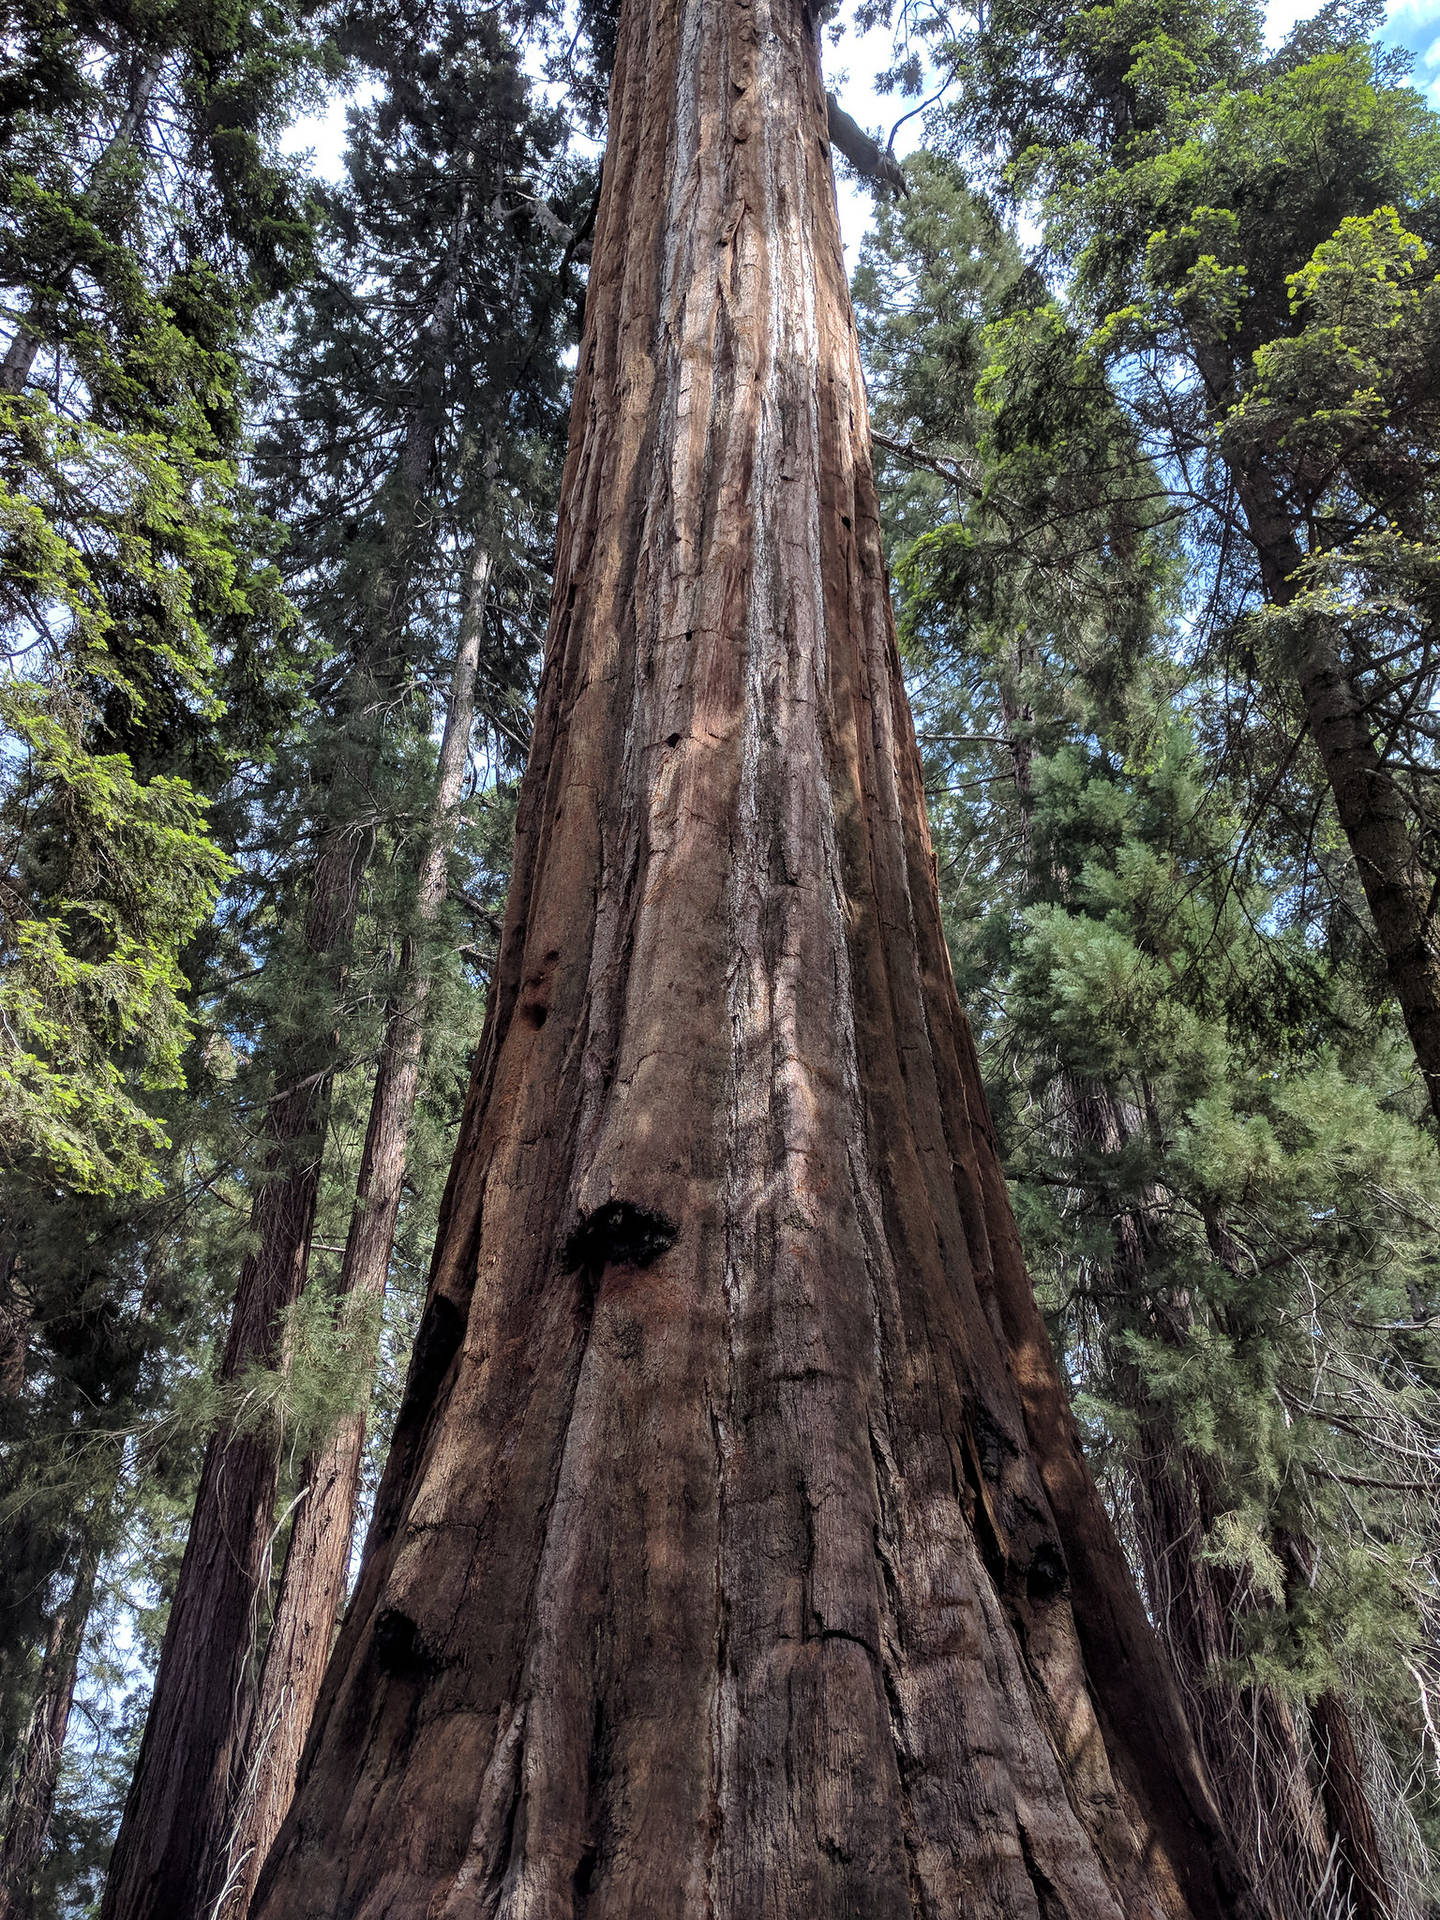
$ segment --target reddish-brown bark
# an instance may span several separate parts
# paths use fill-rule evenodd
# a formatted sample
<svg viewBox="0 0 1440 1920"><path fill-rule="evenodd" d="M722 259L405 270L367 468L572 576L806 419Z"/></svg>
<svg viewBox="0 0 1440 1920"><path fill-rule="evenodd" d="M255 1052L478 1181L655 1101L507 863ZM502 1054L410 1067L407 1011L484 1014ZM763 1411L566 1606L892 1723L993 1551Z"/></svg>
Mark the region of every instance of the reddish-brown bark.
<svg viewBox="0 0 1440 1920"><path fill-rule="evenodd" d="M219 1920L242 1920L259 1872L290 1802L300 1758L337 1624L350 1557L365 1434L364 1410L344 1416L301 1474L304 1495L294 1519L259 1684L246 1735ZM443 908L454 829L468 761L490 560L488 552L478 547L473 557L416 899L417 928L402 943L375 1081L352 1218L337 1291L342 1299L375 1300L385 1291L402 1192L419 1080L431 976L422 942Z"/></svg>
<svg viewBox="0 0 1440 1920"><path fill-rule="evenodd" d="M974 1920L1212 1920L1253 1914L1169 1677L1089 1475L1020 1255L942 934L916 749L889 614L858 360L840 252L814 25L796 0L626 0L562 508L554 608L493 1005L447 1197L429 1301L358 1587L325 1682L297 1797L256 1893L262 1920L467 1920L551 1916L821 1920L961 1913Z"/></svg>
<svg viewBox="0 0 1440 1920"><path fill-rule="evenodd" d="M267 1588L284 1435L277 1419L222 1424L207 1449L147 1722L107 1880L102 1920L203 1920L223 1882L241 1736L250 1719L253 1664ZM471 199L462 194L434 307L420 333L426 347L421 377L388 498L381 559L344 694L341 733L328 788L302 941L313 985L337 1009L373 841L373 797L380 758L380 719L402 686L406 580L442 418L443 370L450 347ZM284 1316L305 1285L340 1036L325 1030L287 1033L276 1047L278 1088L266 1115L269 1151L251 1217L255 1248L242 1267L219 1379L234 1383L249 1367L281 1365Z"/></svg>
<svg viewBox="0 0 1440 1920"><path fill-rule="evenodd" d="M33 1883L44 1853L58 1785L83 1644L93 1598L99 1554L87 1544L65 1604L53 1615L38 1689L5 1814L5 1831L0 1843L0 1920L24 1920L33 1910Z"/></svg>

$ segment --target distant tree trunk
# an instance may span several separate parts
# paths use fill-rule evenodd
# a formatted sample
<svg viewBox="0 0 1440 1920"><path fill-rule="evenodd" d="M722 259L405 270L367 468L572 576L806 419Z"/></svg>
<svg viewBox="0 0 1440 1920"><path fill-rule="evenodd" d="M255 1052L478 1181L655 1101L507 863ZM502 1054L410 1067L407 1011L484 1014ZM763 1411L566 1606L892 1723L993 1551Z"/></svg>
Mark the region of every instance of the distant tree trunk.
<svg viewBox="0 0 1440 1920"><path fill-rule="evenodd" d="M86 1628L92 1606L99 1551L85 1546L67 1603L53 1616L38 1689L16 1779L6 1810L6 1828L0 1844L0 1920L27 1920L32 1910L34 1880L43 1856L56 1794Z"/></svg>
<svg viewBox="0 0 1440 1920"><path fill-rule="evenodd" d="M1390 984L1405 1023L1435 1116L1440 1120L1440 927L1434 874L1427 871L1410 831L1405 798L1378 748L1362 696L1342 658L1333 623L1317 617L1306 626L1293 667L1308 732L1316 750L1364 892ZM1274 482L1258 464L1231 459L1231 473L1256 553L1266 596L1277 608L1290 605L1296 594L1296 578L1306 557ZM1229 393L1228 376L1212 353L1201 360L1214 397Z"/></svg>
<svg viewBox="0 0 1440 1920"><path fill-rule="evenodd" d="M163 54L156 52L136 64L126 106L97 163L91 178L91 187L97 184L112 161L125 152L134 144L148 114L149 104L163 66ZM20 394L29 382L41 343L40 338L25 321L19 321L0 365L0 394Z"/></svg>
<svg viewBox="0 0 1440 1920"><path fill-rule="evenodd" d="M1392 1882L1379 1839L1349 1711L1341 1695L1329 1689L1315 1700L1311 1710L1313 1743L1327 1823L1334 1850L1334 1881L1352 1920L1393 1920L1396 1909ZM1306 1586L1313 1580L1316 1560L1314 1543L1285 1533L1277 1541L1290 1587Z"/></svg>
<svg viewBox="0 0 1440 1920"><path fill-rule="evenodd" d="M1348 1709L1340 1696L1328 1690L1315 1701L1312 1714L1326 1816L1337 1843L1338 1880L1343 1893L1349 1900L1353 1920L1392 1920L1395 1908Z"/></svg>
<svg viewBox="0 0 1440 1920"><path fill-rule="evenodd" d="M1108 1360L1113 1390L1135 1419L1135 1436L1124 1452L1135 1542L1153 1615L1172 1659L1231 1834L1273 1920L1313 1920L1328 1876L1328 1841L1294 1716L1284 1698L1269 1686L1234 1686L1225 1670L1242 1654L1244 1621L1273 1606L1244 1573L1208 1560L1204 1551L1221 1509L1207 1464L1178 1438L1172 1422L1148 1394L1134 1366L1112 1342ZM1153 1277L1163 1192L1142 1205L1113 1209L1116 1244L1113 1279L1143 1332L1173 1347L1187 1339L1193 1322L1189 1302L1169 1296ZM1083 1153L1114 1162L1134 1132L1112 1090L1096 1083L1071 1082L1065 1089L1066 1127Z"/></svg>
<svg viewBox="0 0 1440 1920"><path fill-rule="evenodd" d="M225 1885L216 1920L243 1920L262 1864L288 1807L343 1599L359 1486L365 1429L363 1409L343 1418L302 1472L303 1499L296 1513L246 1742ZM416 926L403 943L378 1064L352 1217L337 1290L343 1300L378 1300L386 1289L419 1082L431 974L423 945L445 902L455 820L467 769L491 561L487 550L478 544L473 554L416 900Z"/></svg>
<svg viewBox="0 0 1440 1920"><path fill-rule="evenodd" d="M1314 1789L1301 1730L1283 1696L1265 1685L1235 1687L1225 1670L1244 1653L1243 1623L1274 1605L1243 1572L1208 1559L1203 1552L1221 1510L1206 1463L1185 1446L1125 1359L1112 1355L1114 1388L1136 1420L1136 1438L1126 1452L1135 1534L1151 1607L1179 1673L1186 1702L1229 1827L1274 1920L1308 1920L1325 1910L1326 1891L1338 1885L1353 1920L1391 1920L1394 1910L1346 1703L1334 1692L1323 1695L1310 1710L1310 1732L1320 1790ZM1153 1336L1173 1345L1185 1339L1192 1321L1186 1301L1165 1298L1150 1276L1156 1232L1143 1208L1117 1213L1116 1279ZM1131 1133L1122 1110L1108 1089L1093 1086L1068 1090L1069 1122L1084 1149L1112 1158L1121 1154ZM1275 1543L1290 1582L1309 1578L1314 1549L1281 1534ZM1222 1221L1210 1219L1206 1229L1214 1259L1233 1268L1241 1257Z"/></svg>
<svg viewBox="0 0 1440 1920"><path fill-rule="evenodd" d="M250 1717L251 1677L262 1605L267 1592L283 1436L274 1421L220 1428L208 1445L142 1745L111 1863L102 1920L203 1920L223 1883L237 1742ZM302 944L322 993L338 1005L374 837L373 800L384 714L400 689L408 575L441 423L441 380L450 342L470 206L468 193L461 201L435 306L423 332L426 360L388 500L382 565L346 689L342 736L325 797L332 815L322 822ZM256 1248L243 1267L219 1379L233 1382L252 1364L280 1365L283 1316L304 1288L340 1034L333 1030L285 1035L267 1121L271 1144L251 1221Z"/></svg>
<svg viewBox="0 0 1440 1920"><path fill-rule="evenodd" d="M1093 1485L1023 1267L944 944L918 764L886 591L861 379L840 251L815 29L799 0L625 0L562 511L553 612L494 999L445 1205L430 1295L357 1590L328 1672L294 1804L261 1877L254 1911L265 1920L552 1920L799 1920L963 1914L970 1920L1231 1920L1254 1914L1166 1668Z"/></svg>

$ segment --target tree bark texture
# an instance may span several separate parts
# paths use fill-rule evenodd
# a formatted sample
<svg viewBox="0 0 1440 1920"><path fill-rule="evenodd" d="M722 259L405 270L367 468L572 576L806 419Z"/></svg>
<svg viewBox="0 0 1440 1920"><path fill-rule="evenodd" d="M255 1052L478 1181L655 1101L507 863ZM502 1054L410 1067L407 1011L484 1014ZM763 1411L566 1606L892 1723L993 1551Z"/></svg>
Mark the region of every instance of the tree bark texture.
<svg viewBox="0 0 1440 1920"><path fill-rule="evenodd" d="M1352 1920L1392 1920L1395 1904L1365 1782L1365 1776L1347 1707L1339 1695L1329 1690L1316 1699L1312 1712L1326 1814L1336 1842L1338 1884L1349 1902Z"/></svg>
<svg viewBox="0 0 1440 1920"><path fill-rule="evenodd" d="M219 1920L244 1920L262 1864L289 1805L345 1592L364 1446L365 1416L362 1409L342 1419L302 1472L303 1499L294 1519L244 1750ZM445 902L454 827L468 763L490 564L489 552L478 545L472 560L415 906L416 927L404 940L387 1017L338 1289L341 1299L378 1300L385 1291L408 1156L432 977L423 945Z"/></svg>
<svg viewBox="0 0 1440 1920"><path fill-rule="evenodd" d="M55 1800L87 1623L91 1612L99 1553L87 1544L65 1605L53 1616L37 1694L19 1766L6 1809L6 1827L0 1843L0 1920L26 1920L32 1909L34 1880L42 1859Z"/></svg>
<svg viewBox="0 0 1440 1920"><path fill-rule="evenodd" d="M202 1920L223 1884L239 1742L252 1712L254 1658L268 1585L284 1433L274 1419L217 1429L207 1449L146 1726L112 1860L102 1910L103 1920ZM319 999L334 1012L343 989L366 870L371 858L383 717L403 688L404 589L441 423L441 377L450 345L470 198L462 196L434 309L423 330L427 359L388 498L382 562L349 678L302 938ZM334 1076L340 1057L339 1034L322 1020L318 1029L284 1036L267 1124L270 1146L251 1218L255 1250L244 1261L219 1379L232 1383L251 1365L281 1366L283 1315L305 1288Z"/></svg>
<svg viewBox="0 0 1440 1920"><path fill-rule="evenodd" d="M493 1004L444 1208L431 1292L360 1578L323 1690L297 1796L256 1892L262 1920L559 1920L832 1920L961 1913L982 1920L1153 1920L1253 1914L1168 1676L1085 1465L1016 1241L942 933L916 748L893 638L855 339L840 249L815 30L798 0L626 0L562 507L553 613Z"/></svg>

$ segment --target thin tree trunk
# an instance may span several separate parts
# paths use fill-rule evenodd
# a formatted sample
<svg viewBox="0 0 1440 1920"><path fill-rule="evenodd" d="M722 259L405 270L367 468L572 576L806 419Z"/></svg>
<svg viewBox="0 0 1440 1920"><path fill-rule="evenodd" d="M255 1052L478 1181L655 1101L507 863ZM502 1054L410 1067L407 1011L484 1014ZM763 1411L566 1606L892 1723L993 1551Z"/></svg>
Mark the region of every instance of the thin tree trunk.
<svg viewBox="0 0 1440 1920"><path fill-rule="evenodd" d="M301 1474L304 1496L294 1521L245 1750L225 1887L216 1914L235 1920L246 1914L258 1874L292 1797L296 1773L338 1621L350 1556L365 1433L364 1410L345 1416ZM431 975L424 943L447 898L448 860L467 767L491 560L487 549L477 544L472 560L416 900L416 928L404 939L382 1046L338 1292L342 1299L378 1300L385 1291L417 1097Z"/></svg>
<svg viewBox="0 0 1440 1920"><path fill-rule="evenodd" d="M1360 694L1342 660L1333 623L1319 616L1305 625L1294 667L1306 725L1317 752L1366 897L1380 950L1436 1117L1440 1119L1440 896L1419 855L1409 829L1406 803L1377 746ZM1258 558L1266 597L1278 608L1292 604L1305 555L1274 483L1260 466L1232 459L1229 466ZM1228 391L1225 374L1213 353L1200 359L1214 397Z"/></svg>
<svg viewBox="0 0 1440 1920"><path fill-rule="evenodd" d="M1339 1695L1326 1691L1313 1704L1312 1715L1324 1803L1330 1828L1336 1840L1339 1885L1350 1902L1351 1920L1392 1920L1394 1904L1389 1875L1385 1866L1348 1710Z"/></svg>
<svg viewBox="0 0 1440 1920"><path fill-rule="evenodd" d="M1341 1696L1329 1689L1315 1700L1311 1709L1313 1742L1323 1804L1333 1845L1335 1882L1351 1920L1393 1920L1395 1909L1394 1890L1379 1839L1349 1711ZM1277 1543L1291 1590L1312 1583L1317 1552L1313 1542L1286 1532Z"/></svg>
<svg viewBox="0 0 1440 1920"><path fill-rule="evenodd" d="M223 1883L237 1744L249 1720L259 1616L268 1586L283 1437L278 1420L220 1427L207 1449L142 1744L112 1860L102 1910L103 1920L203 1920ZM383 715L400 690L408 572L441 423L441 380L450 345L470 207L469 190L462 196L435 307L423 330L425 367L388 501L385 542L388 551L347 688L342 736L327 796L332 817L322 825L302 948L325 995L338 1006L374 837L373 794L380 761ZM284 1036L279 1090L266 1115L271 1145L251 1218L255 1250L243 1264L219 1379L231 1383L249 1367L281 1365L284 1316L305 1285L339 1039L335 1030Z"/></svg>
<svg viewBox="0 0 1440 1920"><path fill-rule="evenodd" d="M1241 1654L1244 1621L1272 1605L1243 1573L1207 1560L1204 1550L1220 1511L1206 1463L1183 1444L1128 1360L1112 1345L1108 1358L1114 1389L1136 1420L1135 1440L1125 1451L1136 1542L1152 1612L1172 1660L1228 1826L1273 1920L1310 1920L1318 1912L1328 1867L1327 1841L1293 1715L1285 1699L1270 1686L1233 1686L1225 1671ZM1158 1190L1142 1204L1117 1210L1114 1275L1144 1331L1173 1347L1186 1340L1193 1320L1188 1300L1171 1297L1152 1279L1159 1234L1154 1220L1166 1197ZM1104 1085L1068 1083L1063 1092L1067 1129L1082 1151L1113 1160L1122 1153L1133 1130L1120 1103Z"/></svg>
<svg viewBox="0 0 1440 1920"><path fill-rule="evenodd" d="M509 1920L537 1916L827 1920L963 1913L971 1920L1231 1920L1253 1913L1165 1669L1092 1484L1023 1270L944 944L916 750L893 634L830 166L815 29L799 0L625 0L562 511L552 621L494 1000L444 1210L431 1291L356 1595L327 1674L297 1796L256 1891L262 1920Z"/></svg>
<svg viewBox="0 0 1440 1920"><path fill-rule="evenodd" d="M1275 1920L1307 1920L1323 1911L1328 1890L1338 1885L1353 1920L1391 1920L1393 1904L1347 1709L1339 1695L1327 1692L1310 1709L1311 1734L1321 1784L1318 1799L1310 1782L1299 1730L1285 1698L1267 1686L1234 1687L1224 1672L1243 1652L1243 1622L1273 1604L1257 1593L1247 1575L1203 1557L1219 1508L1204 1462L1178 1441L1171 1425L1153 1406L1130 1364L1114 1361L1114 1383L1137 1420L1136 1444L1128 1450L1137 1539L1152 1610L1180 1675L1185 1698L1229 1826ZM1148 1330L1173 1345L1186 1335L1191 1318L1185 1302L1163 1301L1147 1275L1155 1236L1143 1210L1119 1214L1117 1272L1132 1303L1149 1313ZM1098 1087L1068 1096L1076 1139L1093 1152L1112 1157L1123 1151L1130 1130L1112 1094ZM1276 1543L1291 1580L1308 1577L1314 1549L1281 1535ZM1215 1260L1232 1266L1239 1257L1221 1221L1209 1220L1206 1228Z"/></svg>
<svg viewBox="0 0 1440 1920"><path fill-rule="evenodd" d="M127 104L91 175L91 191L101 179L113 160L132 146L148 114L149 104L163 66L163 54L155 52L136 68ZM0 393L20 394L29 382L42 342L26 321L19 321L0 365Z"/></svg>
<svg viewBox="0 0 1440 1920"><path fill-rule="evenodd" d="M32 1909L34 1880L43 1856L58 1784L86 1626L90 1615L99 1556L96 1548L85 1546L67 1603L53 1617L36 1700L7 1811L7 1825L0 1846L0 1920L26 1920Z"/></svg>

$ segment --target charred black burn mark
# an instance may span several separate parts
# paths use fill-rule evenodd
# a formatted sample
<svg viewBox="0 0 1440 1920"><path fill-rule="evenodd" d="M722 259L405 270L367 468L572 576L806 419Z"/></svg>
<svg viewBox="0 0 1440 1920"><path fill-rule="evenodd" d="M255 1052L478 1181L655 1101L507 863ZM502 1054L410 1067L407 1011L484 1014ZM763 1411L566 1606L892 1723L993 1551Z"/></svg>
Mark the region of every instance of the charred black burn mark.
<svg viewBox="0 0 1440 1920"><path fill-rule="evenodd" d="M1048 1601L1064 1591L1068 1585L1068 1569L1063 1552L1058 1542L1046 1539L1039 1544L1026 1570L1025 1583L1028 1598L1037 1601Z"/></svg>
<svg viewBox="0 0 1440 1920"><path fill-rule="evenodd" d="M576 1866L573 1877L573 1891L576 1899L587 1899L593 1890L599 1856L598 1849L592 1846L585 1851Z"/></svg>
<svg viewBox="0 0 1440 1920"><path fill-rule="evenodd" d="M972 1408L971 1419L979 1465L986 1479L992 1482L999 1481L1006 1458L1014 1457L1015 1448L982 1405L978 1403Z"/></svg>
<svg viewBox="0 0 1440 1920"><path fill-rule="evenodd" d="M385 1609L377 1619L374 1631L374 1645L376 1658L382 1672L400 1679L421 1679L436 1671L440 1663L425 1645L415 1622L399 1609Z"/></svg>
<svg viewBox="0 0 1440 1920"><path fill-rule="evenodd" d="M612 1200L582 1217L565 1242L562 1256L565 1270L598 1276L606 1265L647 1267L675 1243L679 1228L663 1214L624 1200Z"/></svg>
<svg viewBox="0 0 1440 1920"><path fill-rule="evenodd" d="M444 1295L436 1293L426 1309L416 1336L405 1394L405 1412L422 1414L427 1411L460 1345L464 1331L464 1318L456 1304Z"/></svg>
<svg viewBox="0 0 1440 1920"><path fill-rule="evenodd" d="M976 1417L980 1409L972 1407L964 1428L962 1457L964 1476L973 1497L969 1504L977 1543L985 1566L999 1589L1007 1586L1010 1573L1010 1546L991 1495L992 1475L987 1474L983 1462Z"/></svg>

